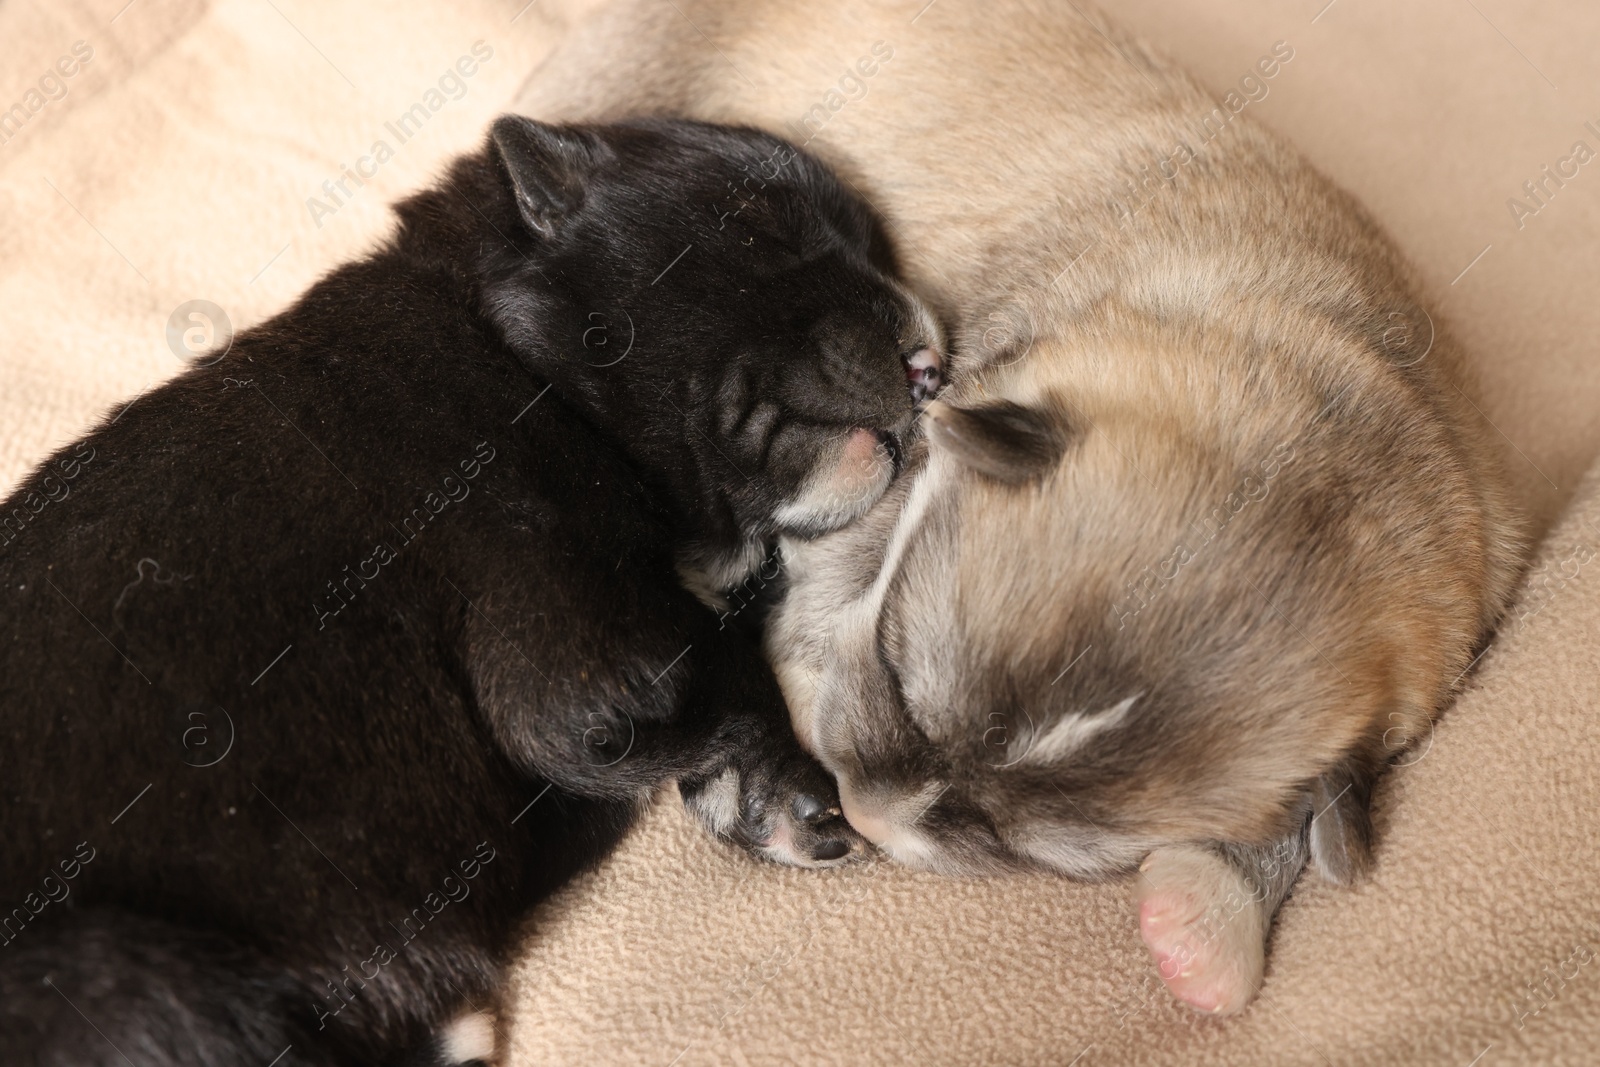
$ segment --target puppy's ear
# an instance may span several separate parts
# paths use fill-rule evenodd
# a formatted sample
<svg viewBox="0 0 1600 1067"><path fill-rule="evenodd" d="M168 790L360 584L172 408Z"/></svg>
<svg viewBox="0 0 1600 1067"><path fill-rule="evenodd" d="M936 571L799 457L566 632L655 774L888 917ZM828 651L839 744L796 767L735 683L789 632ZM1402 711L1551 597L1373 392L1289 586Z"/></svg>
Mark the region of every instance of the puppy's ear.
<svg viewBox="0 0 1600 1067"><path fill-rule="evenodd" d="M1043 475L1057 464L1066 446L1066 427L1055 425L1046 412L1005 401L960 409L935 399L925 408L926 430L933 446L951 454L966 466L986 476L1010 484L1018 484Z"/></svg>
<svg viewBox="0 0 1600 1067"><path fill-rule="evenodd" d="M582 204L585 183L597 166L598 144L591 134L580 130L541 123L523 116L505 115L494 121L490 136L511 185L520 214L531 231L548 236Z"/></svg>

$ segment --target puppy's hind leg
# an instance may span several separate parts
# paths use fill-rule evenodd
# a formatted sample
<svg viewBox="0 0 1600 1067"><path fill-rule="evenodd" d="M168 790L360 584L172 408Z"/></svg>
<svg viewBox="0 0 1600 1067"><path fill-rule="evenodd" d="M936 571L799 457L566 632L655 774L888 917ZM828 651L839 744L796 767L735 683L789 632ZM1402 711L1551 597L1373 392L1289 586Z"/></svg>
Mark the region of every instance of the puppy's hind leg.
<svg viewBox="0 0 1600 1067"><path fill-rule="evenodd" d="M1303 831L1298 831L1273 846L1260 847L1215 843L1166 846L1151 853L1141 865L1135 889L1142 936L1155 961L1161 979L1178 1000L1202 1013L1231 1014L1240 1011L1254 998L1262 983L1267 935L1274 915L1307 861L1308 851Z"/></svg>
<svg viewBox="0 0 1600 1067"><path fill-rule="evenodd" d="M219 935L121 911L91 909L40 920L21 930L0 958L0 1043L5 1062L60 1067L121 1067L130 1061L162 1067L206 1067L217 1064L269 1064L278 1056L294 1064L333 1067L352 1061L316 1039L311 1008L316 1001L290 977Z"/></svg>
<svg viewBox="0 0 1600 1067"><path fill-rule="evenodd" d="M1154 957L1163 980L1177 999L1201 1011L1225 1014L1243 1009L1259 989L1263 973L1265 941L1274 915L1308 861L1323 879L1343 886L1357 882L1371 867L1373 834L1370 800L1385 763L1375 744L1351 753L1344 761L1310 783L1305 792L1306 820L1301 828L1271 847L1217 843L1171 846L1153 851L1142 864L1137 889L1142 937Z"/></svg>

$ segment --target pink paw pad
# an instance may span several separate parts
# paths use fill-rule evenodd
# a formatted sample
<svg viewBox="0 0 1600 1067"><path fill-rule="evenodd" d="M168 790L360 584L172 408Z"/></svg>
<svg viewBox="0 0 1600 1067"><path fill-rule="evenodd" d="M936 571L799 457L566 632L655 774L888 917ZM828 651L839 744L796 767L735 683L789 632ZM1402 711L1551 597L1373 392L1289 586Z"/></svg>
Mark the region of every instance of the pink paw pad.
<svg viewBox="0 0 1600 1067"><path fill-rule="evenodd" d="M913 402L919 406L931 399L938 393L944 384L943 373L943 363L937 352L928 348L919 350L904 360L907 379L910 386Z"/></svg>
<svg viewBox="0 0 1600 1067"><path fill-rule="evenodd" d="M1197 850L1164 849L1152 854L1141 871L1137 891L1141 935L1153 958L1160 978L1176 999L1195 1010L1211 1014L1233 1014L1243 1009L1254 997L1260 986L1264 961L1264 920L1261 907L1242 878L1220 859Z"/></svg>

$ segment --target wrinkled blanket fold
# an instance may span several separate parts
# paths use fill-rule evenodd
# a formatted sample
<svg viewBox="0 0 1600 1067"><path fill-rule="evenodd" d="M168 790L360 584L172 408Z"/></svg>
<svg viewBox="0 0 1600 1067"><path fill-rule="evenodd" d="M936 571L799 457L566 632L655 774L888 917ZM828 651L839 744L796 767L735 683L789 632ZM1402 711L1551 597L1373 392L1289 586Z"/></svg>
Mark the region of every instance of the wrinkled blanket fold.
<svg viewBox="0 0 1600 1067"><path fill-rule="evenodd" d="M1175 0L1133 0L1121 14L1221 90L1274 38L1295 41L1298 85L1282 78L1258 111L1366 200L1414 258L1490 384L1486 423L1501 434L1543 541L1519 606L1428 743L1406 757L1380 790L1378 869L1355 890L1302 881L1279 918L1261 1000L1237 1020L1203 1020L1170 1003L1140 945L1127 884L1078 885L1054 877L946 880L877 863L824 875L762 867L707 840L665 795L617 855L552 899L532 920L503 1025L515 1063L1451 1064L1600 1063L1600 849L1600 563L1600 467L1583 477L1599 446L1600 163L1535 199L1521 188L1588 134L1600 15L1578 0L1543 9L1395 10L1312 3L1291 13L1257 0L1180 7ZM477 0L378 8L331 0L77 0L61 3L0 4L0 484L8 494L49 451L185 366L167 328L180 304L205 299L223 310L208 329L242 328L280 309L322 272L383 236L389 202L429 181L450 155L471 146L561 34L560 18L540 2Z"/></svg>

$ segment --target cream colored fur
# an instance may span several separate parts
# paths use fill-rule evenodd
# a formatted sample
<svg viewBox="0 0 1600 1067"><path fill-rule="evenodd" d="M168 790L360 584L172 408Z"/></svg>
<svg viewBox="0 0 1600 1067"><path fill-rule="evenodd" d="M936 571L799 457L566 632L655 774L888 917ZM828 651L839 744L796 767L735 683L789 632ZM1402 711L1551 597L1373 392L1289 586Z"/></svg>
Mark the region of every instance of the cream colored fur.
<svg viewBox="0 0 1600 1067"><path fill-rule="evenodd" d="M1115 871L1157 845L1210 839L1260 845L1301 830L1317 797L1343 798L1347 772L1360 797L1381 760L1426 732L1504 607L1520 565L1520 533L1454 344L1382 234L1358 206L1252 121L1242 97L1219 102L1123 32L1070 4L948 5L915 64L894 65L904 12L864 3L617 4L600 11L529 85L521 106L543 117L599 117L650 109L760 125L802 141L834 165L883 212L911 283L953 323L949 404L971 409L1006 400L1058 430L1062 458L1024 486L997 483L937 449L918 457L915 487L892 492L865 521L823 540L788 546L793 592L773 625L771 646L801 734L853 795L878 797L877 811L899 810L936 780L950 787L916 832L918 865L961 871L1040 861L1077 876ZM1066 745L1044 779L1012 770L1000 744L1050 746L1077 717L1148 691L1087 753ZM1339 863L1349 812L1335 807L1311 843L1329 878L1359 874L1361 858ZM795 114L824 57L851 74ZM1292 63L1294 47L1277 43L1270 63ZM929 778L918 745L945 768Z"/></svg>

